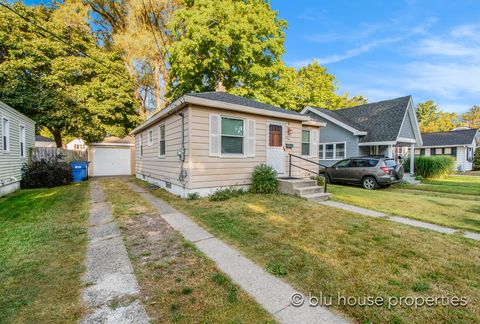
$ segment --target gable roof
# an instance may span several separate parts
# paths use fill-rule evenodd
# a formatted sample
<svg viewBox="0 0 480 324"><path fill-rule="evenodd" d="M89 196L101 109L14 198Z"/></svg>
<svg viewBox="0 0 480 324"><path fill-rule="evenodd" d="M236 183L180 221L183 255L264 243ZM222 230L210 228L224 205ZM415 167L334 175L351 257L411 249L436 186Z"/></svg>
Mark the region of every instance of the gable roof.
<svg viewBox="0 0 480 324"><path fill-rule="evenodd" d="M440 132L422 133L423 146L444 146L467 145L471 145L478 131L477 129L460 129L458 130L448 131L444 132Z"/></svg>
<svg viewBox="0 0 480 324"><path fill-rule="evenodd" d="M325 108L310 107L315 110L323 113L359 131L367 132L367 135L361 137L359 143L380 142L392 142L397 140L404 119L412 98L410 95L394 99L381 101L348 108L333 110L323 109Z"/></svg>
<svg viewBox="0 0 480 324"><path fill-rule="evenodd" d="M56 142L52 139L44 136L38 135L36 135L35 137L35 141L40 142Z"/></svg>
<svg viewBox="0 0 480 324"><path fill-rule="evenodd" d="M247 98L230 94L225 92L216 91L214 92L192 93L187 94L190 96L227 103L240 105L263 110L271 111L280 112L293 115L302 115L296 111L284 109L273 105L263 103Z"/></svg>
<svg viewBox="0 0 480 324"><path fill-rule="evenodd" d="M204 92L202 93L190 93L182 96L163 109L153 115L143 123L131 131L131 134L136 134L189 104L207 107L234 111L286 119L296 120L304 122L311 121L310 117L295 111L281 108L272 105L266 104L250 99L222 92Z"/></svg>

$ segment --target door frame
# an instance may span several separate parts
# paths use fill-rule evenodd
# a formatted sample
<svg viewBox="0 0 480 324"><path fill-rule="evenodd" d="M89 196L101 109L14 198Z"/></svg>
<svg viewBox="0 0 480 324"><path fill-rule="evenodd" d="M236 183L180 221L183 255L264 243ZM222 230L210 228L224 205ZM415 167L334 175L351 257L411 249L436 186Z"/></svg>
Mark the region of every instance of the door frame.
<svg viewBox="0 0 480 324"><path fill-rule="evenodd" d="M281 151L282 151L283 157L283 172L279 174L278 170L274 170L277 171L277 175L282 176L286 174L285 159L286 154L285 151L286 127L284 122L272 120L267 120L266 123L266 146L265 144L266 150L266 163L268 166L268 150ZM269 140L269 129L270 125L274 125L281 126L282 128L282 146L278 147L270 147Z"/></svg>

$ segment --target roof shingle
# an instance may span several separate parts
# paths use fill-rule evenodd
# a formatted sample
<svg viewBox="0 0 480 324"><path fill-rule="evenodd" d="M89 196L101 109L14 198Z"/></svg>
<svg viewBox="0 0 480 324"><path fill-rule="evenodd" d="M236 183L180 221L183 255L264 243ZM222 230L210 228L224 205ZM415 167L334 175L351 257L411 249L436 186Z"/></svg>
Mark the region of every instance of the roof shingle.
<svg viewBox="0 0 480 324"><path fill-rule="evenodd" d="M461 129L457 130L444 132L440 132L422 133L423 146L445 146L466 145L470 145L473 141L477 133L477 129Z"/></svg>

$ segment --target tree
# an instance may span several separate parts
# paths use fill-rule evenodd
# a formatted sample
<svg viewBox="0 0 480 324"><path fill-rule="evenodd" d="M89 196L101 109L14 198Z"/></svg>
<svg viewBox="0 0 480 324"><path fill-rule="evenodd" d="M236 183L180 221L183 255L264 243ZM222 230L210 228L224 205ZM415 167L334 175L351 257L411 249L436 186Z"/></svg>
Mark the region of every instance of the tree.
<svg viewBox="0 0 480 324"><path fill-rule="evenodd" d="M430 100L423 103L419 103L417 106L417 110L416 112L420 130L422 132L428 132L449 131L455 128L459 122L457 113L452 113L442 112L436 103Z"/></svg>
<svg viewBox="0 0 480 324"><path fill-rule="evenodd" d="M229 92L253 98L257 90L274 86L274 82L279 76L282 65L281 56L284 52L284 43L286 22L278 18L276 12L271 9L269 4L261 0L240 1L236 0L191 0L185 2L184 6L176 10L174 17L169 26L174 36L172 44L169 48L171 69L169 96L172 100L191 91L200 92L213 90L221 84Z"/></svg>
<svg viewBox="0 0 480 324"><path fill-rule="evenodd" d="M462 114L462 118L463 122L464 125L470 128L475 128L480 130L480 106L476 105L475 105L466 113Z"/></svg>
<svg viewBox="0 0 480 324"><path fill-rule="evenodd" d="M133 98L134 86L129 80L121 55L114 51L108 52L98 46L96 36L92 33L88 23L87 8L79 1L70 1L50 7L40 6L29 7L19 3L14 3L14 9L57 35L72 46L63 43L28 23L6 9L0 9L0 99L35 120L38 127L46 127L53 136L58 147L62 146L62 136L79 136L88 141L99 141L107 134L123 136L138 123L138 106ZM86 57L81 53L86 53L97 60Z"/></svg>

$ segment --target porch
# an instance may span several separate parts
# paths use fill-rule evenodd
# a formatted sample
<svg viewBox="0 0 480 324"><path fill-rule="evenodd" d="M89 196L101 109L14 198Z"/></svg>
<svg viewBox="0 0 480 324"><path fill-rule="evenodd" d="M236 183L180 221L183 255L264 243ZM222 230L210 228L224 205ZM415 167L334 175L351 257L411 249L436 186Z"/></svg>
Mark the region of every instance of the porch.
<svg viewBox="0 0 480 324"><path fill-rule="evenodd" d="M406 142L386 142L384 143L381 142L373 144L363 145L360 142L359 149L359 155L380 155L395 159L396 162L399 163L403 160L409 159L410 167L410 173L413 177L414 171L414 162L415 144Z"/></svg>

